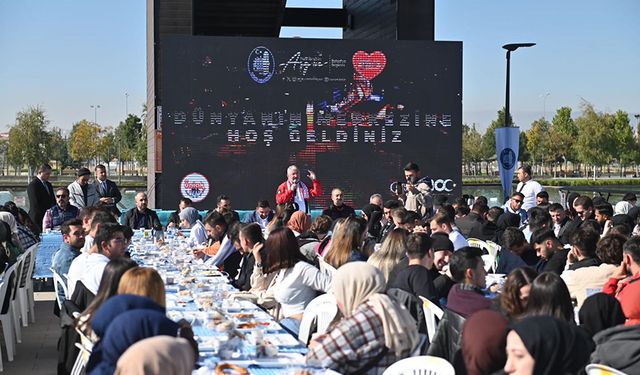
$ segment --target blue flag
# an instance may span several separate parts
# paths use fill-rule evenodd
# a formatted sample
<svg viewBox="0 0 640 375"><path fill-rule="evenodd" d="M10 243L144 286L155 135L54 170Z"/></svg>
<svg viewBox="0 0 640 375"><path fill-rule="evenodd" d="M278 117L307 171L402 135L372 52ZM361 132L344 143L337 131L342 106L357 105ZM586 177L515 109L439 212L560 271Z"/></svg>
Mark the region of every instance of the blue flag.
<svg viewBox="0 0 640 375"><path fill-rule="evenodd" d="M497 160L504 197L504 202L508 199L511 193L514 173L517 165L519 146L519 136L520 132L518 127L495 128L496 152Z"/></svg>

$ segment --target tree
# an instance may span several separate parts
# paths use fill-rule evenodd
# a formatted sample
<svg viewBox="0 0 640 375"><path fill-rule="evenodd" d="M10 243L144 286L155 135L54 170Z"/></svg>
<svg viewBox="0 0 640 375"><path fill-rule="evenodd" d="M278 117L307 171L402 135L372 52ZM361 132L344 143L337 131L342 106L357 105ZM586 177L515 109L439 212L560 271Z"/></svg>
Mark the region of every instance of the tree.
<svg viewBox="0 0 640 375"><path fill-rule="evenodd" d="M621 175L624 175L624 166L634 162L638 156L638 151L633 134L633 130L631 126L629 116L625 111L618 110L613 118L613 135L614 149L618 150L616 153L621 166Z"/></svg>
<svg viewBox="0 0 640 375"><path fill-rule="evenodd" d="M529 152L533 160L533 163L539 162L543 164L543 170L544 168L544 162L549 160L549 152L548 147L549 141L549 130L551 125L543 118L541 118L532 122L532 126L526 134L527 143L526 148Z"/></svg>
<svg viewBox="0 0 640 375"><path fill-rule="evenodd" d="M463 150L462 154L463 162L469 168L470 165L474 165L474 175L475 173L475 167L476 163L481 162L483 158L482 151L482 137L476 129L475 123L470 127L464 123L463 128L463 134L462 136L463 142L462 146Z"/></svg>
<svg viewBox="0 0 640 375"><path fill-rule="evenodd" d="M115 144L121 164L121 171L122 169L122 162L136 160L136 154L137 146L143 133L146 140L146 133L142 130L144 129L141 121L139 117L129 114L125 121L120 122L114 133L115 137Z"/></svg>
<svg viewBox="0 0 640 375"><path fill-rule="evenodd" d="M548 145L550 153L557 159L561 159L565 161L565 174L568 160L575 160L576 156L575 148L575 144L578 134L578 129L571 116L572 111L570 107L560 107L557 111L553 119L549 133L549 137L550 141Z"/></svg>
<svg viewBox="0 0 640 375"><path fill-rule="evenodd" d="M530 160L530 156L528 144L527 134L523 131L521 131L519 135L519 153L518 157L519 161L524 162L526 162Z"/></svg>
<svg viewBox="0 0 640 375"><path fill-rule="evenodd" d="M47 133L46 128L48 124L44 109L39 106L31 106L17 114L15 124L10 127L9 134L10 141L8 147L7 154L8 162L17 169L25 165L29 168L29 177L38 165L48 162L48 156L46 150Z"/></svg>
<svg viewBox="0 0 640 375"><path fill-rule="evenodd" d="M73 160L83 162L88 162L97 158L99 152L101 128L97 124L91 123L85 119L73 125L70 137L70 153Z"/></svg>
<svg viewBox="0 0 640 375"><path fill-rule="evenodd" d="M102 131L99 141L99 151L98 155L102 161L106 162L108 167L110 162L116 155L116 150L114 138L115 138L113 128L107 128Z"/></svg>
<svg viewBox="0 0 640 375"><path fill-rule="evenodd" d="M604 115L596 112L592 104L584 101L581 106L582 111L582 115L575 120L578 131L577 141L575 145L578 160L593 167L593 177L596 178L596 167L601 166L607 163L611 160L611 142L613 130L613 122L606 120Z"/></svg>
<svg viewBox="0 0 640 375"><path fill-rule="evenodd" d="M505 127L505 112L504 108L498 111L498 117L496 120L492 121L482 138L482 154L485 159L492 159L496 154L495 131L496 128ZM513 125L512 116L509 116L510 121L508 122Z"/></svg>
<svg viewBox="0 0 640 375"><path fill-rule="evenodd" d="M65 167L73 165L71 158L69 154L68 143L64 136L62 134L62 130L54 127L47 135L47 154L49 155L49 159L58 162L60 167L60 174Z"/></svg>

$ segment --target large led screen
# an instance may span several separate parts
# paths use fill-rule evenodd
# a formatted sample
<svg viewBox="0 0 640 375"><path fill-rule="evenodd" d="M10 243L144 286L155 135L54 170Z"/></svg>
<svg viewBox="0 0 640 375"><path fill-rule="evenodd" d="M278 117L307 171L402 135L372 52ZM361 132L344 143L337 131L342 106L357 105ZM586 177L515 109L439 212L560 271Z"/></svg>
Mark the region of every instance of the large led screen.
<svg viewBox="0 0 640 375"><path fill-rule="evenodd" d="M389 185L404 178L403 167L408 162L418 163L423 177L431 179L434 193L459 195L461 190L462 43L456 42L276 39L176 36L164 38L161 47L161 92L159 112L162 130L162 173L158 183L162 184L159 207L174 207L181 196L191 197L199 208L213 208L218 194L230 195L236 209L252 209L259 199L268 199L273 206L277 186L286 179L286 167L295 163L305 174L308 169L315 172L324 189L324 195L311 200L312 208L328 207L332 187L340 187L344 192L346 202L358 208L367 202L371 194L380 193L387 199L393 197ZM308 178L302 179L310 186Z"/></svg>

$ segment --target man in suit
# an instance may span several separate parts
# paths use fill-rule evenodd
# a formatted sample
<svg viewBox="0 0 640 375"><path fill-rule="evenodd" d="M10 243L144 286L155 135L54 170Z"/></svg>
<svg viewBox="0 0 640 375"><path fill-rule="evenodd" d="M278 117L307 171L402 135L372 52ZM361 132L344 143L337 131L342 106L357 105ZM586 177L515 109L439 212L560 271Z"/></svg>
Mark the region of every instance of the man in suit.
<svg viewBox="0 0 640 375"><path fill-rule="evenodd" d="M106 209L118 218L120 217L121 213L117 206L121 199L121 194L115 182L107 178L106 167L100 164L95 167L95 174L96 178L95 183L95 189L98 195L99 199L98 205Z"/></svg>
<svg viewBox="0 0 640 375"><path fill-rule="evenodd" d="M256 207L255 212L251 213L245 223L256 223L260 226L262 230L265 230L267 226L274 216L274 212L271 210L269 202L266 200L259 200Z"/></svg>
<svg viewBox="0 0 640 375"><path fill-rule="evenodd" d="M77 176L76 180L68 186L70 194L70 203L80 209L97 205L99 201L94 185L88 183L91 175L90 170L84 166L78 169L76 176Z"/></svg>
<svg viewBox="0 0 640 375"><path fill-rule="evenodd" d="M152 210L146 207L148 199L146 193L142 192L138 192L135 197L136 206L128 211L126 213L122 224L129 227L134 230L141 229L152 229L161 230L162 228L157 214Z"/></svg>
<svg viewBox="0 0 640 375"><path fill-rule="evenodd" d="M51 165L43 164L38 168L36 176L29 184L27 188L27 192L30 206L29 212L29 216L40 232L42 231L42 223L46 210L56 204L53 187L48 181L52 171Z"/></svg>

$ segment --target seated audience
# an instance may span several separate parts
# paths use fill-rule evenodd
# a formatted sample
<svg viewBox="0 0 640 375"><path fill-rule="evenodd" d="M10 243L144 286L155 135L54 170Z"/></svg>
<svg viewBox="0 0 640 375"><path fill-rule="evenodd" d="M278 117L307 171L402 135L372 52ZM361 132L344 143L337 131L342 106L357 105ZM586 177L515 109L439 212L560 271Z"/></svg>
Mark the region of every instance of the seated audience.
<svg viewBox="0 0 640 375"><path fill-rule="evenodd" d="M511 196L510 200L503 206L505 213L503 214L515 214L519 216L519 222L517 227L523 227L527 222L528 218L527 211L523 207L522 209L525 197L522 193L518 192L514 192Z"/></svg>
<svg viewBox="0 0 640 375"><path fill-rule="evenodd" d="M530 209L528 213L528 221L526 226L522 230L525 235L526 240L530 242L532 233L540 229L548 229L552 228L553 223L550 215L547 210L537 206Z"/></svg>
<svg viewBox="0 0 640 375"><path fill-rule="evenodd" d="M481 240L488 241L492 241L495 239L496 233L498 229L497 224L499 218L504 212L503 208L497 207L491 207L487 212L485 216L485 221L482 226L480 235L477 238Z"/></svg>
<svg viewBox="0 0 640 375"><path fill-rule="evenodd" d="M453 363L456 368L456 374L479 375L492 374L502 369L506 362L507 357L505 351L508 328L508 322L503 316L496 312L489 310L483 310L474 314L465 321L462 332L462 343L461 352L463 360L463 367L458 363Z"/></svg>
<svg viewBox="0 0 640 375"><path fill-rule="evenodd" d="M80 255L80 250L84 244L84 233L80 219L71 219L61 224L61 231L63 239L63 242L58 250L52 258L51 268L60 276L65 284L67 283L67 276L65 276L69 271L72 262L76 257ZM58 292L61 300L65 300L64 291L60 288Z"/></svg>
<svg viewBox="0 0 640 375"><path fill-rule="evenodd" d="M411 233L406 240L406 251L408 259L408 266L398 271L393 281L388 288L399 288L418 297L421 296L428 299L437 304L440 302L434 286L430 269L434 268L434 260L433 253L431 249L431 239L426 233ZM387 240L393 237L393 233ZM368 262L374 257L375 253Z"/></svg>
<svg viewBox="0 0 640 375"><path fill-rule="evenodd" d="M503 212L498 219L496 224L497 228L495 235L492 241L498 244L503 247L506 247L503 241L504 237L504 233L507 228L513 228L518 229L520 224L520 216L509 212Z"/></svg>
<svg viewBox="0 0 640 375"><path fill-rule="evenodd" d="M327 333L316 338L311 342L306 358L308 364L318 365L343 373L380 374L390 365L399 360L408 357L420 341L415 327L416 323L406 309L393 301L384 292L386 285L381 272L374 267L363 262L353 262L343 266L335 273L332 288L338 307L344 318Z"/></svg>
<svg viewBox="0 0 640 375"><path fill-rule="evenodd" d="M454 252L449 265L450 270L453 280L457 283L450 290L447 300L447 309L456 313L466 318L477 311L491 308L492 304L491 300L485 297L483 290L486 285L486 273L482 257L482 250L478 248L466 247Z"/></svg>
<svg viewBox="0 0 640 375"><path fill-rule="evenodd" d="M430 224L430 228L433 233L446 233L449 237L454 246L454 250L456 251L464 247L468 246L468 242L461 233L456 230L454 230L452 226L453 222L448 214L443 212L439 212L431 219Z"/></svg>
<svg viewBox="0 0 640 375"><path fill-rule="evenodd" d="M185 339L166 336L155 336L153 337L144 339L130 346L119 358L116 365L115 375L179 375L190 374L193 370L196 361L192 345Z"/></svg>
<svg viewBox="0 0 640 375"><path fill-rule="evenodd" d="M462 235L466 238L475 238L479 239L484 236L482 231L485 220L485 216L489 209L487 205L481 202L476 202L472 207L471 211L465 216L455 220L456 225Z"/></svg>
<svg viewBox="0 0 640 375"><path fill-rule="evenodd" d="M296 237L299 237L303 233L307 232L310 228L309 215L308 215L301 211L295 211L291 216L286 226L293 232Z"/></svg>
<svg viewBox="0 0 640 375"><path fill-rule="evenodd" d="M252 252L253 249L256 245L264 243L264 238L262 235L262 229L259 224L255 223L249 223L251 224L241 225L238 236L243 256L239 273L236 279L232 280L231 284L241 291L249 291L251 288L251 277L255 264L255 259Z"/></svg>
<svg viewBox="0 0 640 375"><path fill-rule="evenodd" d="M515 268L507 277L503 286L502 291L499 296L499 310L511 321L519 319L526 311L531 288L533 281L538 275L536 271L528 267Z"/></svg>
<svg viewBox="0 0 640 375"><path fill-rule="evenodd" d="M549 272L544 272L537 276L531 285L527 305L525 316L550 316L575 324L574 311L569 292L565 284L557 274Z"/></svg>
<svg viewBox="0 0 640 375"><path fill-rule="evenodd" d="M552 229L546 228L541 228L532 233L531 240L531 244L536 251L536 255L540 258L543 263L542 272L553 272L559 275L564 271L569 249L565 249L559 239L557 238Z"/></svg>
<svg viewBox="0 0 640 375"><path fill-rule="evenodd" d="M407 250L407 236L409 235L408 231L402 228L395 228L387 237L382 244L381 248L370 256L367 262L380 270L383 274L386 281L388 281L390 272L399 264L400 260L404 257Z"/></svg>
<svg viewBox="0 0 640 375"><path fill-rule="evenodd" d="M330 217L334 221L341 218L355 217L355 210L351 207L345 204L343 200L343 191L338 188L334 188L331 193L331 200L332 202L329 207L323 210L322 215L326 215Z"/></svg>
<svg viewBox="0 0 640 375"><path fill-rule="evenodd" d="M382 243L386 237L396 226L391 215L392 210L402 207L402 202L396 199L392 199L385 202L383 206L383 215L381 221L382 226L380 231L380 235L377 239L377 243Z"/></svg>
<svg viewBox="0 0 640 375"><path fill-rule="evenodd" d="M121 278L118 287L117 294L124 294L137 295L149 298L161 306L166 306L166 294L163 280L158 272L152 268L144 267L134 267L125 272Z"/></svg>
<svg viewBox="0 0 640 375"><path fill-rule="evenodd" d="M178 210L175 211L170 214L167 225L167 228L171 227L175 227L176 228L180 226L181 219L180 219L179 215L181 211L188 207L191 207L193 203L191 199L183 197L179 200Z"/></svg>
<svg viewBox="0 0 640 375"><path fill-rule="evenodd" d="M338 219L339 226L335 227L329 247L324 256L325 261L336 269L349 262L354 261L366 261L367 257L362 253L361 248L365 236L364 229L358 220L354 218L348 218L344 219Z"/></svg>
<svg viewBox="0 0 640 375"><path fill-rule="evenodd" d="M599 224L600 228L600 232L601 236L605 236L610 230L614 225L614 223L612 219L613 215L613 208L611 204L607 202L605 202L595 206L595 212L594 217L595 221Z"/></svg>
<svg viewBox="0 0 640 375"><path fill-rule="evenodd" d="M549 196L548 192L544 191L542 191L537 194L536 195L536 203L538 207L543 207L541 208L547 209L550 204L549 200Z"/></svg>
<svg viewBox="0 0 640 375"><path fill-rule="evenodd" d="M531 267L538 271L540 270L541 266L540 258L536 254L535 250L530 247L525 238L523 232L513 227L507 227L504 231L503 235L502 248L499 254L499 259L496 273L508 274L515 269L521 267Z"/></svg>
<svg viewBox="0 0 640 375"><path fill-rule="evenodd" d="M9 201L4 203L4 207L0 207L5 209L13 215L16 221L17 233L17 239L23 249L26 250L40 241L40 237L36 235L37 229L31 220L26 211L16 206L14 202Z"/></svg>
<svg viewBox="0 0 640 375"><path fill-rule="evenodd" d="M69 198L69 191L67 188L61 187L55 190L56 205L46 210L42 224L43 230L50 229L56 230L66 221L78 217L79 213L79 209L70 203Z"/></svg>
<svg viewBox="0 0 640 375"><path fill-rule="evenodd" d="M122 224L129 227L134 230L141 229L152 229L161 230L162 228L157 214L152 210L147 207L148 198L146 193L142 192L138 192L135 197L135 207L126 212Z"/></svg>
<svg viewBox="0 0 640 375"><path fill-rule="evenodd" d="M624 324L626 319L619 301L613 297L603 293L597 293L585 299L579 311L579 320L580 326L586 330L592 337L604 330L619 325Z"/></svg>
<svg viewBox="0 0 640 375"><path fill-rule="evenodd" d="M310 262L317 262L318 250L320 246L328 237L332 222L331 218L325 215L322 215L317 217L312 223L308 231L302 234L297 238L300 250Z"/></svg>
<svg viewBox="0 0 640 375"><path fill-rule="evenodd" d="M566 225L570 220L561 204L557 203L554 203L549 206L548 210L552 220L553 227L554 233L559 240L560 240L562 244L568 244L570 240L566 237L564 235Z"/></svg>
<svg viewBox="0 0 640 375"><path fill-rule="evenodd" d="M263 231L266 231L268 224L272 220L274 216L274 212L272 211L268 200L258 200L256 208L247 218L246 223L257 223Z"/></svg>
<svg viewBox="0 0 640 375"><path fill-rule="evenodd" d="M180 221L180 227L184 229L190 229L189 240L188 238L187 243L191 246L195 246L204 244L207 240L207 234L205 228L203 224L199 219L200 215L196 209L192 207L187 207L180 211L179 215Z"/></svg>
<svg viewBox="0 0 640 375"><path fill-rule="evenodd" d="M504 370L508 374L531 374L535 375L570 374L579 374L589 362L589 357L594 347L593 343L584 330L572 324L562 320L545 316L524 318L513 324L507 336L507 343L506 347L507 359Z"/></svg>
<svg viewBox="0 0 640 375"><path fill-rule="evenodd" d="M375 240L379 239L382 228L381 220L383 215L381 206L374 204L370 203L362 207L363 218L367 221L367 233L369 237Z"/></svg>
<svg viewBox="0 0 640 375"><path fill-rule="evenodd" d="M625 374L637 374L640 367L640 330L638 325L626 326L628 325L618 325L600 332L592 338L596 346L591 356L591 363L602 364L613 368Z"/></svg>
<svg viewBox="0 0 640 375"><path fill-rule="evenodd" d="M614 271L602 290L606 294L614 296L620 301L623 311L627 319L625 324L630 325L640 324L640 283L637 281L640 280L640 237L634 236L624 243L623 250L623 259L620 265Z"/></svg>

